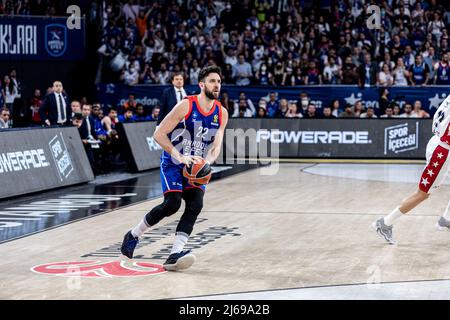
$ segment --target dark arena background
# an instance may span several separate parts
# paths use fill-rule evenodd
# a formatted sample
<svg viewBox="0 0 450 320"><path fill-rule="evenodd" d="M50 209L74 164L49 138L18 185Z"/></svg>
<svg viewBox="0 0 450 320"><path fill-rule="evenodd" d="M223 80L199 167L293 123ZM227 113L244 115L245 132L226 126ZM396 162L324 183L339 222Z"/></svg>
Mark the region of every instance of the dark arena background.
<svg viewBox="0 0 450 320"><path fill-rule="evenodd" d="M184 300L170 311L181 319L188 315L206 319L207 310L192 306L215 306L214 316L225 316L226 310L210 300L234 300L236 314L270 319L277 312L272 300L450 300L450 261L449 172L450 70L450 1L389 0L383 1L349 0L208 0L105 0L101 1L5 0L0 2L0 179L0 299L5 300L153 300ZM181 176L182 164L204 147L202 158L216 156L210 164L213 174L204 194L193 184L181 193L181 186L193 182ZM177 123L186 134L193 119L204 119L195 140L169 134ZM221 68L220 86L206 94L212 73L203 78L202 70L215 65ZM193 211L192 232L179 232ZM124 245L136 250L131 260L123 254ZM211 140L206 125L220 126ZM148 223L159 214L165 218L153 226ZM202 205L188 197L201 193ZM168 175L168 163L180 177ZM175 255L176 273L168 266ZM169 214L177 194L179 203ZM172 163L179 153L181 166Z"/></svg>

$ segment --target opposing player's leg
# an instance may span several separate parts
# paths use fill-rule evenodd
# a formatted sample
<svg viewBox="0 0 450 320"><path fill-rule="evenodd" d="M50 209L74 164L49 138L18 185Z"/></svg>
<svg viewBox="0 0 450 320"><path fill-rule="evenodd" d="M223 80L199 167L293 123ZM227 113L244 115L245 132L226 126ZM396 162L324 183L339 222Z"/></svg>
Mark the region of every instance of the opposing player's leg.
<svg viewBox="0 0 450 320"><path fill-rule="evenodd" d="M443 182L448 174L450 162L448 158L449 153L448 149L439 144L437 137L433 137L427 145L427 164L422 173L419 183L419 187L417 191L408 197L396 208L388 215L375 221L372 225L377 234L390 244L395 244L392 233L394 222L404 214L406 214L428 198L432 191L436 190Z"/></svg>
<svg viewBox="0 0 450 320"><path fill-rule="evenodd" d="M183 197L186 203L185 210L178 224L176 231L175 240L170 255L164 264L166 270L174 271L189 268L195 261L195 257L191 252L191 250L183 250L193 229L195 222L203 207L204 188L186 188L183 193Z"/></svg>
<svg viewBox="0 0 450 320"><path fill-rule="evenodd" d="M181 206L182 196L183 180L181 170L176 166L171 166L161 165L160 175L161 174L162 187L164 194L164 199L163 203L155 207L149 212L145 216L134 228L125 234L121 249L122 254L131 259L140 237L151 227L155 225L165 217L167 217L177 212Z"/></svg>

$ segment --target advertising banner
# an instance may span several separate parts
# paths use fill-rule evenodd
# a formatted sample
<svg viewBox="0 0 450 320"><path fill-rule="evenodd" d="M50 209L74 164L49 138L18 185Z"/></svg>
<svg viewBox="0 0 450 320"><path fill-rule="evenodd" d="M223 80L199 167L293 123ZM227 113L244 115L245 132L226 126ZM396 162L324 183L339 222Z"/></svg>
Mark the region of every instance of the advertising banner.
<svg viewBox="0 0 450 320"><path fill-rule="evenodd" d="M78 131L75 127L59 128L0 131L0 178L4 183L4 187L0 189L0 198L16 196L38 191L42 191L58 187L67 186L90 181L94 179L93 173L80 138Z"/></svg>

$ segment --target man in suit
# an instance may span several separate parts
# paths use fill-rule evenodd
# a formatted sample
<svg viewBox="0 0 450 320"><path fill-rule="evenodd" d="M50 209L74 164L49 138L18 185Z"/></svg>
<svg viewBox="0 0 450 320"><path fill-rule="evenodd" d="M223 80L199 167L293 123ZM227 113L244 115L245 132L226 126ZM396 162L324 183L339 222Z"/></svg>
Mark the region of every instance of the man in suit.
<svg viewBox="0 0 450 320"><path fill-rule="evenodd" d="M48 126L55 125L63 126L71 124L71 117L72 113L71 106L69 102L68 97L63 92L63 84L59 81L55 81L53 84L53 92L48 94L45 98L42 106L39 111L41 119L44 125Z"/></svg>
<svg viewBox="0 0 450 320"><path fill-rule="evenodd" d="M162 101L160 113L158 118L157 125L159 125L164 118L171 111L173 107L185 97L188 96L183 88L184 84L183 72L174 72L171 80L173 87L168 88L163 91Z"/></svg>

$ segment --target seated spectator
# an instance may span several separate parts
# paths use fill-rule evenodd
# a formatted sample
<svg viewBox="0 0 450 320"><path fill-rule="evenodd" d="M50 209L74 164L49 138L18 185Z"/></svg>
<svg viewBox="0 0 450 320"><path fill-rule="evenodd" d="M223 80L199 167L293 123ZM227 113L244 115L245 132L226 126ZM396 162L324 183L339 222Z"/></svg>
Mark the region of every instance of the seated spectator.
<svg viewBox="0 0 450 320"><path fill-rule="evenodd" d="M224 91L220 100L221 105L228 111L228 114L232 115L234 112L235 107L235 103L234 101L230 99L228 92Z"/></svg>
<svg viewBox="0 0 450 320"><path fill-rule="evenodd" d="M134 122L134 118L133 111L132 109L126 109L123 115L119 115L118 118L118 122L125 123L130 123Z"/></svg>
<svg viewBox="0 0 450 320"><path fill-rule="evenodd" d="M305 77L305 85L312 85L321 84L323 83L322 79L322 75L321 75L319 70L316 66L316 64L314 61L310 61L312 62L309 62L308 69L306 70Z"/></svg>
<svg viewBox="0 0 450 320"><path fill-rule="evenodd" d="M330 106L325 106L323 109L323 117L321 118L329 119L333 119L337 118L336 116L332 114L332 111Z"/></svg>
<svg viewBox="0 0 450 320"><path fill-rule="evenodd" d="M135 65L130 63L127 69L124 70L120 78L126 85L131 85L129 86L135 85L139 83L139 73L135 66Z"/></svg>
<svg viewBox="0 0 450 320"><path fill-rule="evenodd" d="M399 118L417 118L417 115L413 114L412 111L413 111L411 103L405 103L404 108L404 113L400 114Z"/></svg>
<svg viewBox="0 0 450 320"><path fill-rule="evenodd" d="M136 106L137 106L137 102L135 98L135 95L131 93L130 95L129 93L128 99L123 105L124 110L126 110L130 109L135 110Z"/></svg>
<svg viewBox="0 0 450 320"><path fill-rule="evenodd" d="M245 99L240 99L238 103L235 108L235 110L233 114L233 117L237 117L241 118L245 117L246 118L250 118L254 116L254 113Z"/></svg>
<svg viewBox="0 0 450 320"><path fill-rule="evenodd" d="M366 53L364 56L364 63L360 65L358 69L359 79L358 79L360 88L361 87L368 86L377 84L378 78L377 80L378 67L376 63L372 61L372 57L370 53Z"/></svg>
<svg viewBox="0 0 450 320"><path fill-rule="evenodd" d="M300 112L303 114L305 114L310 103L310 99L307 93L306 92L302 92L300 95L300 108L301 106Z"/></svg>
<svg viewBox="0 0 450 320"><path fill-rule="evenodd" d="M115 126L118 121L117 116L117 109L113 107L112 106L109 110L108 115L104 117L101 121L102 124L106 132L108 137L113 140L117 139L119 138L116 129L115 131Z"/></svg>
<svg viewBox="0 0 450 320"><path fill-rule="evenodd" d="M353 111L353 108L351 104L347 103L345 106L345 107L344 111L339 114L339 118L354 118L356 117Z"/></svg>
<svg viewBox="0 0 450 320"><path fill-rule="evenodd" d="M266 111L266 107L258 106L258 110L257 113L256 118L266 118L267 116Z"/></svg>
<svg viewBox="0 0 450 320"><path fill-rule="evenodd" d="M390 68L388 64L383 64L382 70L379 74L379 85L382 86L390 86L393 84L394 80L394 78L391 72Z"/></svg>
<svg viewBox="0 0 450 320"><path fill-rule="evenodd" d="M299 112L297 104L293 103L289 103L288 111L285 115L286 118L303 118L303 116L301 112Z"/></svg>
<svg viewBox="0 0 450 320"><path fill-rule="evenodd" d="M373 119L377 118L376 114L375 116L374 108L371 106L367 107L367 108L366 112L362 113L360 116L360 118Z"/></svg>
<svg viewBox="0 0 450 320"><path fill-rule="evenodd" d="M318 113L314 104L310 103L307 109L307 111L304 116L304 118L318 118L320 117Z"/></svg>
<svg viewBox="0 0 450 320"><path fill-rule="evenodd" d="M287 113L288 109L288 101L285 99L280 99L279 104L279 108L276 113L275 117L278 118L284 118L286 113Z"/></svg>
<svg viewBox="0 0 450 320"><path fill-rule="evenodd" d="M430 118L430 114L423 110L422 111L422 106L421 101L417 100L416 100L414 104L414 107L412 113L413 117L422 118Z"/></svg>
<svg viewBox="0 0 450 320"><path fill-rule="evenodd" d="M338 99L334 99L331 103L329 107L330 107L332 115L336 118L339 117L340 111L341 113L340 107L340 103Z"/></svg>
<svg viewBox="0 0 450 320"><path fill-rule="evenodd" d="M329 84L336 84L341 83L341 71L339 65L336 64L335 59L334 57L330 57L324 69L323 75L324 83Z"/></svg>
<svg viewBox="0 0 450 320"><path fill-rule="evenodd" d="M356 65L352 63L352 57L348 55L345 59L345 63L343 64L342 71L342 84L357 84L358 82L358 74Z"/></svg>
<svg viewBox="0 0 450 320"><path fill-rule="evenodd" d="M271 92L269 95L269 100L267 104L267 114L269 118L274 118L276 115L277 111L279 108L279 103L277 99L277 93L275 92Z"/></svg>
<svg viewBox="0 0 450 320"><path fill-rule="evenodd" d="M0 129L5 129L10 128L10 112L8 108L7 107L3 107L1 110L0 117Z"/></svg>
<svg viewBox="0 0 450 320"><path fill-rule="evenodd" d="M160 108L159 106L155 106L152 110L152 112L149 118L150 121L157 121L160 114Z"/></svg>
<svg viewBox="0 0 450 320"><path fill-rule="evenodd" d="M355 117L360 117L363 112L364 114L364 108L361 100L357 100L353 108L353 113Z"/></svg>
<svg viewBox="0 0 450 320"><path fill-rule="evenodd" d="M81 113L82 112L81 107L81 103L77 100L73 100L71 103L72 116L73 116L77 113Z"/></svg>
<svg viewBox="0 0 450 320"><path fill-rule="evenodd" d="M384 114L379 117L381 118L394 118L395 116L394 117L393 107L390 105L386 107L385 110Z"/></svg>
<svg viewBox="0 0 450 320"><path fill-rule="evenodd" d="M146 115L145 110L143 104L139 103L136 106L136 111L134 115L134 119L132 119L136 122L149 121L152 119L150 117Z"/></svg>
<svg viewBox="0 0 450 320"><path fill-rule="evenodd" d="M400 117L401 111L399 104L395 102L395 103L392 104L393 108L393 116L394 118L399 117Z"/></svg>

